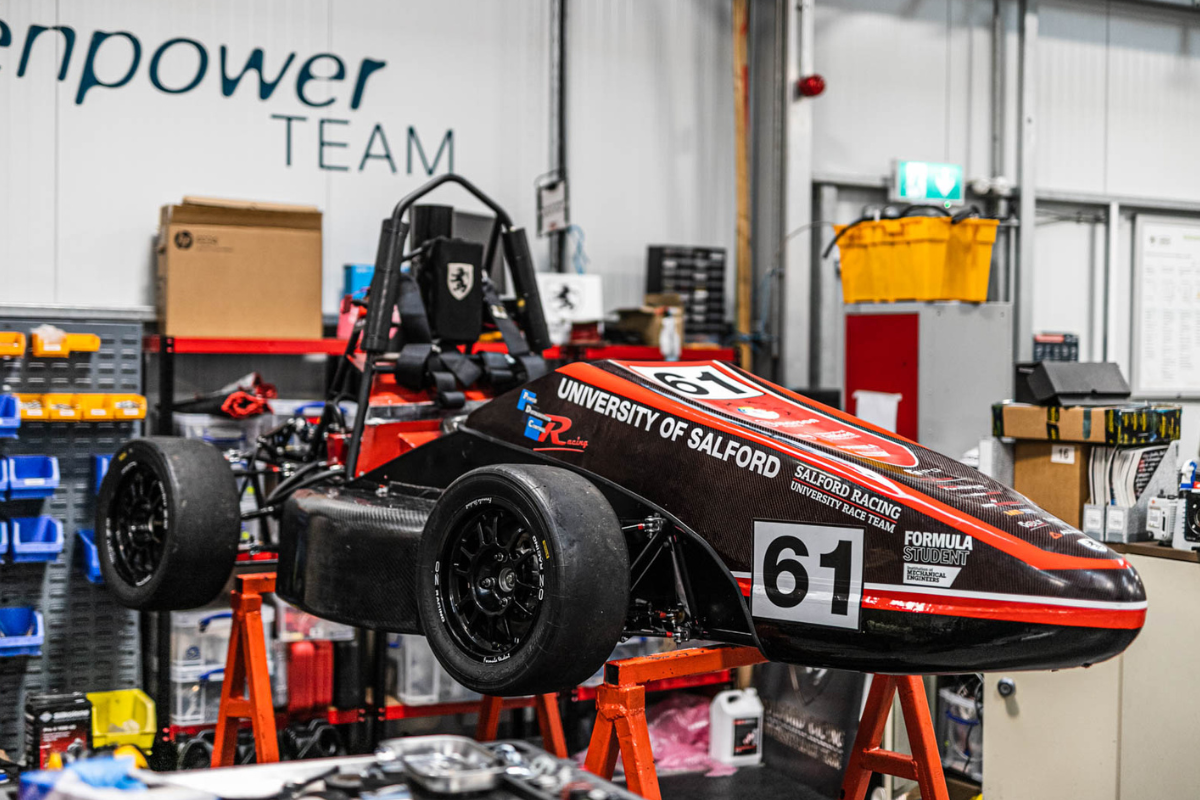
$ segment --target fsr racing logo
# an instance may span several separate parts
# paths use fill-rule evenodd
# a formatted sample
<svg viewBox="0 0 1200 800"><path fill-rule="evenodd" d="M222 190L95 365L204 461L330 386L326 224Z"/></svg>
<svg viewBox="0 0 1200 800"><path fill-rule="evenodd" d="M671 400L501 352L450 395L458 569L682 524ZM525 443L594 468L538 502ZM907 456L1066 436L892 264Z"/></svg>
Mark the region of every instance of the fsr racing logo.
<svg viewBox="0 0 1200 800"><path fill-rule="evenodd" d="M536 408L537 394L525 388L521 393L516 408L525 413L526 422L523 436L545 446L533 447L534 451L552 451L583 452L588 446L588 440L576 437L567 439L564 434L572 427L573 421L568 417L541 412Z"/></svg>

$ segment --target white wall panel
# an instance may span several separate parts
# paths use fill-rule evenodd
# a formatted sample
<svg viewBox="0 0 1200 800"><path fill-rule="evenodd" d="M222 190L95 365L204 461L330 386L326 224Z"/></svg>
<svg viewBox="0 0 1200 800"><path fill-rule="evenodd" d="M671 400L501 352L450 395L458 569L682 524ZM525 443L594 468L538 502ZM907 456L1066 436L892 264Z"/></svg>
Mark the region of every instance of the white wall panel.
<svg viewBox="0 0 1200 800"><path fill-rule="evenodd" d="M990 42L991 3L978 0L830 0L816 3L816 69L829 82L827 92L814 101L814 167L817 174L887 175L892 159L903 158L963 163L970 178L989 174Z"/></svg>
<svg viewBox="0 0 1200 800"><path fill-rule="evenodd" d="M407 126L416 127L430 163L447 128L454 129L454 170L501 204L529 236L534 257L545 269L549 255L545 240L537 241L534 179L549 169L550 5L539 0L482 4L472 0L396 3L385 0L339 0L332 5L332 49L350 62L390 53L389 65L374 77L362 109L345 130L350 171L328 173L328 206L325 227L326 297L339 292L342 263L374 263L380 223L399 199L429 179L421 164L419 152L413 152L414 172L408 175ZM385 159L361 160L375 123L382 124L398 172L394 173ZM485 208L464 191L448 187L431 196L429 201L487 213ZM383 153L381 143L376 140L372 153Z"/></svg>
<svg viewBox="0 0 1200 800"><path fill-rule="evenodd" d="M1108 130L1107 97L1107 21L1102 4L1092 3L1055 4L1043 3L1040 8L1038 51L1036 170L1038 187L1099 193L1105 190L1106 161Z"/></svg>
<svg viewBox="0 0 1200 800"><path fill-rule="evenodd" d="M324 175L299 151L295 168L285 167L282 123L270 119L271 113L307 113L295 97L296 63L328 48L326 0L245 4L230 0L215 5L158 3L151 0L94 3L89 0L61 0L62 17L75 27L79 36L65 88L58 96L59 181L58 214L59 231L58 286L54 302L107 306L154 303L152 247L160 205L180 201L185 194L311 204L326 209ZM131 31L142 44L141 62L129 84L118 89L91 88L77 104L77 92L92 31ZM156 48L174 37L187 37L203 43L208 54L207 72L198 88L184 94L165 94L149 81L149 63ZM220 89L220 47L227 43L235 72L254 47L264 48L269 75L294 51L298 55L269 101L261 102L249 76L231 97L224 97ZM159 74L164 87L182 87L194 76L198 61L189 47L179 46L162 59ZM95 70L105 80L117 80L129 66L132 47L115 37L100 45ZM318 98L323 84L309 94Z"/></svg>
<svg viewBox="0 0 1200 800"><path fill-rule="evenodd" d="M1200 159L1196 155L1197 132L1200 128L1200 15L1169 13L1130 9L1114 4L1110 12L1108 168L1108 190L1116 194L1200 201Z"/></svg>
<svg viewBox="0 0 1200 800"><path fill-rule="evenodd" d="M1102 313L1101 309L1094 309L1091 302L1094 276L1102 275L1105 255L1104 226L1098 223L1086 223L1040 217L1036 228L1035 261L1032 320L1034 332L1066 332L1078 334L1080 341L1080 360L1101 360L1100 343L1092 342L1093 314Z"/></svg>
<svg viewBox="0 0 1200 800"><path fill-rule="evenodd" d="M325 309L335 309L343 262L373 260L380 221L399 198L429 178L416 152L408 170L408 130L413 127L437 173L446 172L449 154L434 162L445 132L453 130L454 170L471 178L509 209L517 223L535 228L533 180L548 168L549 9L541 0L491 4L413 0L275 0L160 3L152 0L0 0L0 18L10 26L13 42L0 51L0 297L7 302L74 303L115 307L153 303L152 245L159 207L190 194L312 204L325 211ZM141 45L140 61L127 85L116 88L93 87L77 102L92 37L95 31L132 33ZM177 95L154 88L150 63L159 46L180 36L202 44L208 65L196 89ZM77 36L65 81L57 83L56 34L44 33L36 42L25 77L15 75L30 24L53 25L72 25ZM265 51L265 73L273 79L295 53L273 95L261 99L257 74L249 72L230 97L222 92L221 45L229 47L228 72L239 73L256 47ZM182 43L165 52L155 74L165 88L180 88L196 76L200 60L193 47ZM305 85L313 107L300 101L296 82L304 61L319 53L334 53L344 61L345 80ZM118 80L134 61L129 41L115 35L98 46L93 72L106 83ZM383 159L362 159L377 123L386 137L397 172ZM359 108L350 105L363 58L387 62L369 78ZM288 164L286 122L271 115L305 116L294 122ZM319 148L321 119L326 119L326 140L346 145ZM335 65L326 59L312 70L325 75ZM545 247L534 244L534 255L545 261ZM446 192L448 202L463 201L463 194ZM376 138L371 153L383 154L382 141Z"/></svg>
<svg viewBox="0 0 1200 800"><path fill-rule="evenodd" d="M676 244L726 247L729 255L731 281L734 256L735 200L732 40L730 3L719 0L624 0L568 4L568 149L572 218L585 231L590 270L603 275L606 308L640 304L644 289L647 244Z"/></svg>
<svg viewBox="0 0 1200 800"><path fill-rule="evenodd" d="M34 302L53 295L55 290L55 216L54 211L56 178L54 126L56 110L53 100L61 85L56 82L57 50L62 46L59 35L47 33L31 56L26 78L17 79L24 33L33 19L50 28L56 20L54 3L34 0L14 0L0 3L0 19L7 23L13 42L0 50L0 302Z"/></svg>

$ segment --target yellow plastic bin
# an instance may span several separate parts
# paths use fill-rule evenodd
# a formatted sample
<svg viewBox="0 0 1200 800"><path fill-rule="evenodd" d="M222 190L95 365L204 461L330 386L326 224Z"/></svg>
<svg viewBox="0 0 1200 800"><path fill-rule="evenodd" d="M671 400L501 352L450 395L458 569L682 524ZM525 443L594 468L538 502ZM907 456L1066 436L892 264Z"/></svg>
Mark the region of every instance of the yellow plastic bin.
<svg viewBox="0 0 1200 800"><path fill-rule="evenodd" d="M873 268L871 262L872 254L879 249L875 246L879 237L879 230L871 223L861 223L842 234L848 226L835 226L835 232L841 237L838 241L839 256L844 302L849 303L873 301L880 292L875 277L877 270Z"/></svg>
<svg viewBox="0 0 1200 800"><path fill-rule="evenodd" d="M111 402L111 395L99 393L93 394L82 394L76 395L76 404L78 408L80 421L103 421L113 419L113 410Z"/></svg>
<svg viewBox="0 0 1200 800"><path fill-rule="evenodd" d="M39 394L33 394L17 393L19 407L22 420L45 420L47 417L47 411L43 401L43 395Z"/></svg>
<svg viewBox="0 0 1200 800"><path fill-rule="evenodd" d="M943 299L973 302L986 302L992 252L997 235L998 221L993 219L967 219L951 227L950 236L946 248L946 267L942 291Z"/></svg>
<svg viewBox="0 0 1200 800"><path fill-rule="evenodd" d="M155 702L139 688L114 691L87 693L87 698L92 704L92 738L95 747L133 745L148 752L154 745L156 718Z"/></svg>
<svg viewBox="0 0 1200 800"><path fill-rule="evenodd" d="M79 421L80 415L74 394L60 393L49 393L42 396L42 405L45 410L47 419L55 421Z"/></svg>
<svg viewBox="0 0 1200 800"><path fill-rule="evenodd" d="M110 394L108 398L108 403L112 410L112 420L140 420L145 418L147 413L147 402L145 397L137 394Z"/></svg>
<svg viewBox="0 0 1200 800"><path fill-rule="evenodd" d="M24 355L26 347L26 338L24 334L19 332L5 331L0 331L0 357L19 357Z"/></svg>
<svg viewBox="0 0 1200 800"><path fill-rule="evenodd" d="M59 342L50 342L37 333L32 333L32 352L35 357L68 357L71 353L94 352L100 350L101 342L99 335L87 333L68 333Z"/></svg>

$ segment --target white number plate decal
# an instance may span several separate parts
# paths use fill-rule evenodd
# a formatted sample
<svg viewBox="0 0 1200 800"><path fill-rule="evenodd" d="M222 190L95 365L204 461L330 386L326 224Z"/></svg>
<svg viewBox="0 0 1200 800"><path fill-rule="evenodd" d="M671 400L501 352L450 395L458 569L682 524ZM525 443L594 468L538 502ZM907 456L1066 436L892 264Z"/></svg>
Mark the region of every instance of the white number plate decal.
<svg viewBox="0 0 1200 800"><path fill-rule="evenodd" d="M628 368L682 396L698 399L711 400L729 400L761 396L762 392L750 385L708 364L694 366L628 366Z"/></svg>
<svg viewBox="0 0 1200 800"><path fill-rule="evenodd" d="M862 590L864 534L862 529L768 521L754 521L754 559L752 581L751 610L754 617L800 622L830 627L858 629Z"/></svg>

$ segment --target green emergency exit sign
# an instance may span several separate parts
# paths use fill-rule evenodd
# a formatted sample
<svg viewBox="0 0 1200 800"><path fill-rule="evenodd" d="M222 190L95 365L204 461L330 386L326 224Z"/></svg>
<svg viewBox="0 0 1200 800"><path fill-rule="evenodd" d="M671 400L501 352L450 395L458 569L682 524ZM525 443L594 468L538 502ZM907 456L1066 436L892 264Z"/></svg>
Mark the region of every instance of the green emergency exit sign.
<svg viewBox="0 0 1200 800"><path fill-rule="evenodd" d="M960 165L917 161L897 161L893 185L894 191L894 200L916 203L935 203L947 205L962 203L964 196L963 178L964 172Z"/></svg>

